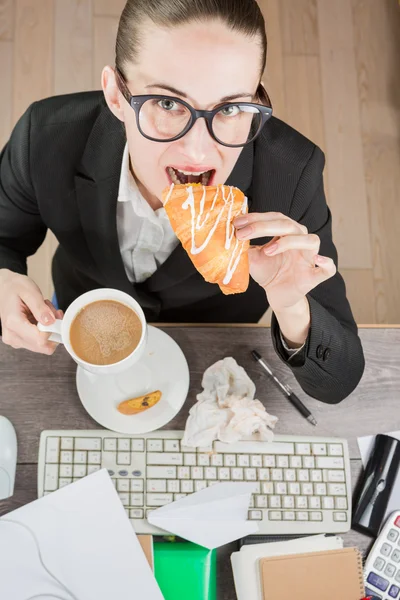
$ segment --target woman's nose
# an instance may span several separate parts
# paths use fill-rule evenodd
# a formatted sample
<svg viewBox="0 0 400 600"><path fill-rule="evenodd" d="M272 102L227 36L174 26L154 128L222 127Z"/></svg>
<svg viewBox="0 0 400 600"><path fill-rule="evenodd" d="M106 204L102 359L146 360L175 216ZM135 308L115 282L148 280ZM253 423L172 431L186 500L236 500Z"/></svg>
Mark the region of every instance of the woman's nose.
<svg viewBox="0 0 400 600"><path fill-rule="evenodd" d="M216 144L217 144L208 131L206 123L203 118L199 118L187 134L180 140L183 154L192 162L196 164L200 164L206 162L205 160L215 148Z"/></svg>

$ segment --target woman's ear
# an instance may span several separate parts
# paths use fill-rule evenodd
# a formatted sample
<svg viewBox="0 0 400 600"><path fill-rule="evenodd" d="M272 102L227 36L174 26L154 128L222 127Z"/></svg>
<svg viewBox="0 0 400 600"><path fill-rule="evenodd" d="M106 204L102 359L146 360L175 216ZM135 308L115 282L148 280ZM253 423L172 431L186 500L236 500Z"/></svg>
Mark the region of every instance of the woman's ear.
<svg viewBox="0 0 400 600"><path fill-rule="evenodd" d="M119 120L123 122L125 121L124 114L124 107L123 103L126 102L123 97L117 85L115 71L109 65L103 68L101 79L103 92L108 106L111 111Z"/></svg>

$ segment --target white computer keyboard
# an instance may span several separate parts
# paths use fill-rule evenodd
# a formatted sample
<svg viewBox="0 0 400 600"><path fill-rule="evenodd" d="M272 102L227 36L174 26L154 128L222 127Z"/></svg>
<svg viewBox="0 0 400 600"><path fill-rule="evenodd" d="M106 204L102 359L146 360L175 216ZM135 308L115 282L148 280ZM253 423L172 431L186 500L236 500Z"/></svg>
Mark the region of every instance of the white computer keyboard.
<svg viewBox="0 0 400 600"><path fill-rule="evenodd" d="M259 522L259 533L272 535L314 533L337 533L349 531L351 522L351 476L347 442L343 439L319 437L275 436L273 442L242 441L234 444L215 442L212 447L195 449L181 446L182 431L159 431L144 435L130 436L105 430L76 431L44 431L41 435L38 466L38 492L40 497L102 468L107 469L137 533L165 533L148 523L146 517L154 509L221 481L256 481L256 492L253 496L248 518Z"/></svg>

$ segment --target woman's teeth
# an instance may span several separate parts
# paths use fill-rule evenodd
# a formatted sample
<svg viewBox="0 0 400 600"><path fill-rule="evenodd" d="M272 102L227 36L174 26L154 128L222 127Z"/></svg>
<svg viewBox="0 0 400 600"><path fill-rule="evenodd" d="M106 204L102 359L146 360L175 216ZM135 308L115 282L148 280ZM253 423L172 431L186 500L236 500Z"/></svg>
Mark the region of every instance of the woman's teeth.
<svg viewBox="0 0 400 600"><path fill-rule="evenodd" d="M207 185L210 180L211 176L212 170L206 171L201 173L199 172L182 171L168 166L167 170L172 182L177 185L181 184L194 183L200 183L203 185Z"/></svg>

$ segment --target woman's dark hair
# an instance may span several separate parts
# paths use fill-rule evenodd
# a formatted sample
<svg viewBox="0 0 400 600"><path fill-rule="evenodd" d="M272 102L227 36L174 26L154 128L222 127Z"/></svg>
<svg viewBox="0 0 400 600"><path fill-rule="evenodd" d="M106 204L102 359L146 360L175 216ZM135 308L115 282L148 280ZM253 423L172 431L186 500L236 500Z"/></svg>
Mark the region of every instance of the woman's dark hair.
<svg viewBox="0 0 400 600"><path fill-rule="evenodd" d="M126 4L120 19L116 42L116 65L120 72L124 74L124 66L130 61L135 61L139 51L141 39L140 34L143 27L143 23L146 19L158 26L167 28L182 25L193 21L202 22L210 20L220 20L233 30L240 32L250 37L258 37L262 51L260 69L260 74L264 71L266 59L267 43L264 19L256 0L127 0Z"/></svg>

